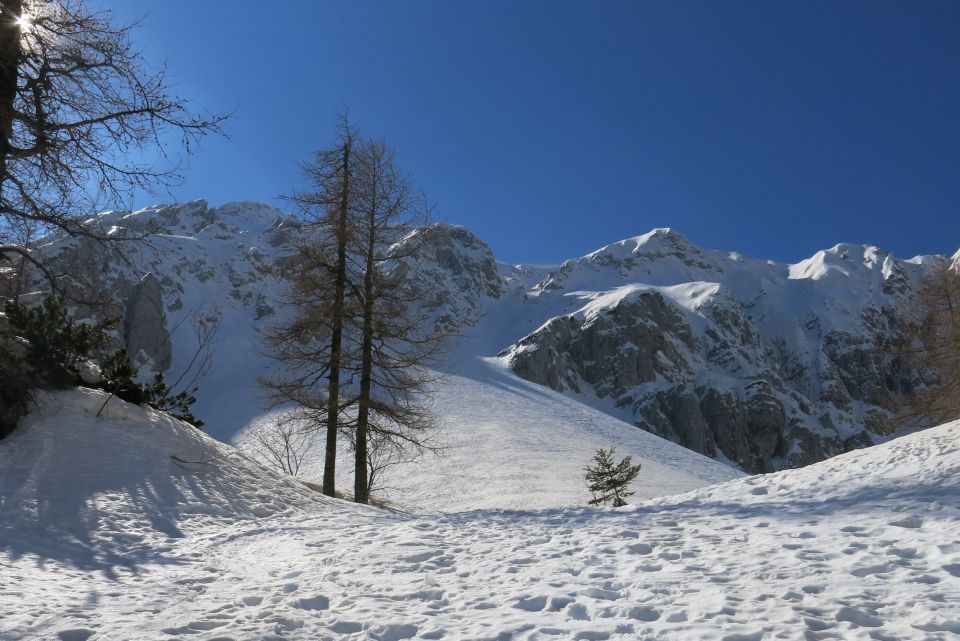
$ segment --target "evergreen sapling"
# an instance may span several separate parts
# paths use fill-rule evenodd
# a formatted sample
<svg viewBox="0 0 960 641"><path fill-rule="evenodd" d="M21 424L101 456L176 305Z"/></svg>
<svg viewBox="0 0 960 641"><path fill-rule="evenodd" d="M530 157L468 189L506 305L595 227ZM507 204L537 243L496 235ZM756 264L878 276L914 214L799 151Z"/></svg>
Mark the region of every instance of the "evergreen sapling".
<svg viewBox="0 0 960 641"><path fill-rule="evenodd" d="M621 507L627 505L626 498L635 493L627 489L628 485L637 477L641 468L640 464L632 465L631 457L627 456L618 463L614 463L615 448L611 446L608 450L601 449L596 452L593 458L593 466L589 465L584 468L586 482L593 499L589 500L589 505L605 505L609 502L614 507Z"/></svg>

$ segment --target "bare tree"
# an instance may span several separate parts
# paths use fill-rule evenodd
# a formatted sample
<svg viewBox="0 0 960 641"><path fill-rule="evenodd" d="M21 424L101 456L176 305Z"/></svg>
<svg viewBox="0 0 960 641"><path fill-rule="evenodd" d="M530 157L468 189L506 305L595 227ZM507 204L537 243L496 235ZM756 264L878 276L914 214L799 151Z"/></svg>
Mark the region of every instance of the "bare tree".
<svg viewBox="0 0 960 641"><path fill-rule="evenodd" d="M113 25L109 12L91 12L81 0L0 0L0 259L24 261L44 274L55 290L59 276L28 246L30 238L55 230L104 242L142 237L144 233L101 228L91 216L107 207L121 207L134 191L172 184L179 179L177 160L169 155L168 134L179 134L183 150L190 154L200 136L218 131L225 116L192 114L186 101L170 92L164 70L151 71L131 42L131 27Z"/></svg>
<svg viewBox="0 0 960 641"><path fill-rule="evenodd" d="M169 385L171 392L187 389L196 391L198 382L209 374L213 370L215 351L215 341L221 325L223 312L218 305L213 305L209 311L196 313L189 316L195 339L195 347L189 359L177 377ZM173 331L164 338L164 342L169 342L172 338Z"/></svg>
<svg viewBox="0 0 960 641"><path fill-rule="evenodd" d="M913 339L903 350L905 360L918 375L914 391L909 396L901 418L902 423L928 422L936 424L960 417L960 266L957 262L945 259L936 264L926 276L911 306L912 313L906 318L903 334Z"/></svg>
<svg viewBox="0 0 960 641"><path fill-rule="evenodd" d="M372 430L368 434L366 454L366 471L368 494L366 503L378 503L377 498L392 489L388 484L387 477L388 470L399 465L415 461L422 452L416 448L408 447L406 443ZM356 454L355 430L348 430L346 434L351 446L352 451ZM430 449L429 445L424 445Z"/></svg>
<svg viewBox="0 0 960 641"><path fill-rule="evenodd" d="M307 409L315 421L324 415L324 424L314 428L326 430L323 493L335 497L335 474L338 433L343 427L345 409L353 404L353 398L341 398L343 365L346 359L344 333L352 314L348 287L350 280L347 252L350 241L350 218L354 200L355 146L359 137L344 114L339 121L333 146L315 152L312 162L302 165L310 186L287 198L296 205L306 222L305 228L308 240L299 246L292 262L294 273L287 303L296 311L291 321L275 325L263 333L268 355L278 364L278 372L262 381L273 404L280 405L290 402Z"/></svg>
<svg viewBox="0 0 960 641"><path fill-rule="evenodd" d="M323 492L333 495L337 432L347 435L354 450L354 495L356 502L369 502L371 473L382 469L370 448L374 436L382 454L394 449L401 453L388 460L405 459L433 447L428 436L435 422L427 401L434 377L426 367L443 343L442 337L418 310L422 294L401 266L421 247L414 225L426 219L423 199L414 194L409 180L396 168L393 150L383 143L360 138L345 117L341 118L334 147L316 153L313 161L305 167L312 188L291 197L307 220L305 240L288 260L292 274L288 303L293 316L264 332L266 351L277 364L277 372L263 381L274 406L291 402L313 417L325 416L326 440Z"/></svg>
<svg viewBox="0 0 960 641"><path fill-rule="evenodd" d="M396 451L402 460L405 449L419 452L428 447L428 435L435 422L426 400L434 377L426 367L443 344L444 337L419 313L417 303L423 296L402 270L394 269L400 261L413 255L419 248L416 234L409 233L416 224L426 222L426 210L423 198L416 195L410 182L396 166L394 150L381 141L364 140L358 149L357 210L352 221L355 227L353 256L362 279L356 287L361 310L360 324L358 409L353 441L355 457L355 502L368 503L370 496L371 459L367 442L371 434L376 435L381 452Z"/></svg>
<svg viewBox="0 0 960 641"><path fill-rule="evenodd" d="M261 457L286 474L296 476L299 472L301 465L310 451L312 444L312 435L302 427L300 419L296 415L284 414L273 418L268 424L259 426L254 432L252 438L252 447Z"/></svg>

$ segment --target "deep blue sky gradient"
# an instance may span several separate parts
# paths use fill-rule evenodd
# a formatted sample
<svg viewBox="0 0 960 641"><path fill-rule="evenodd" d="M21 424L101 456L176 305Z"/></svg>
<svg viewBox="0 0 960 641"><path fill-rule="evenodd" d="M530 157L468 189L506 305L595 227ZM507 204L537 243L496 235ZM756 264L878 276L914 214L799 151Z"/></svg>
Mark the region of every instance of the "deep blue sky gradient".
<svg viewBox="0 0 960 641"><path fill-rule="evenodd" d="M702 246L792 262L838 242L871 242L905 257L921 253L953 253L960 245L960 1L907 2L689 0L612 2L291 0L271 3L221 0L103 0L120 21L144 18L134 37L149 61L168 64L178 92L193 99L195 106L236 113L227 127L231 139L208 139L186 169L187 181L172 192L179 201L203 197L215 204L242 199L271 200L299 185L297 162L328 141L336 114L346 105L365 132L392 142L403 165L437 206L437 217L472 228L490 243L499 259L516 262L555 263L658 226L671 226ZM170 198L144 195L136 206Z"/></svg>

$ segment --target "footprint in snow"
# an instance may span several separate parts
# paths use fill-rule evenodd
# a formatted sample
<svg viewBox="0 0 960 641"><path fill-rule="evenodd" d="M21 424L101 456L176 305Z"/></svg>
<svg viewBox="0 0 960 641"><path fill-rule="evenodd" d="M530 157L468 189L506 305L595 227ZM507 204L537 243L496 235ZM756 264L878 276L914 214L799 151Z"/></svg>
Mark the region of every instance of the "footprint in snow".
<svg viewBox="0 0 960 641"><path fill-rule="evenodd" d="M408 624L388 624L373 628L368 631L370 638L379 641L398 641L415 637L419 630L416 625Z"/></svg>
<svg viewBox="0 0 960 641"><path fill-rule="evenodd" d="M647 606L638 606L630 609L628 616L633 619L645 622L652 622L657 620L662 616L659 610L653 607Z"/></svg>
<svg viewBox="0 0 960 641"><path fill-rule="evenodd" d="M513 607L519 609L530 612L536 612L541 611L546 607L547 601L547 597L543 596L532 596L530 597L523 597L519 599L514 603Z"/></svg>
<svg viewBox="0 0 960 641"><path fill-rule="evenodd" d="M861 577L872 575L890 573L895 568L888 564L876 564L878 565L865 566L852 569L850 573L852 576Z"/></svg>
<svg viewBox="0 0 960 641"><path fill-rule="evenodd" d="M927 574L916 574L912 575L908 582L913 583L917 583L921 584L932 585L936 584L940 582L940 578Z"/></svg>
<svg viewBox="0 0 960 641"><path fill-rule="evenodd" d="M923 555L919 554L917 548L902 548L892 547L886 550L888 555L893 555L905 559L917 559L922 558Z"/></svg>
<svg viewBox="0 0 960 641"><path fill-rule="evenodd" d="M757 631L759 632L729 634L722 637L720 641L762 641L763 637L763 631Z"/></svg>
<svg viewBox="0 0 960 641"><path fill-rule="evenodd" d="M923 519L917 516L908 516L905 518L890 522L889 525L899 527L911 529L921 528L924 522Z"/></svg>
<svg viewBox="0 0 960 641"><path fill-rule="evenodd" d="M592 619L586 607L582 604L574 602L567 606L565 611L568 617L575 620L582 620L584 621Z"/></svg>
<svg viewBox="0 0 960 641"><path fill-rule="evenodd" d="M649 555L652 551L652 546L646 543L638 543L636 544L630 544L627 548L632 554L643 555Z"/></svg>
<svg viewBox="0 0 960 641"><path fill-rule="evenodd" d="M332 631L338 634L354 634L360 632L363 628L362 624L356 622L344 621L337 621L327 627Z"/></svg>
<svg viewBox="0 0 960 641"><path fill-rule="evenodd" d="M297 599L293 604L294 607L305 610L327 610L330 606L330 602L328 597L321 595L317 595L312 597Z"/></svg>
<svg viewBox="0 0 960 641"><path fill-rule="evenodd" d="M844 606L839 609L835 616L836 620L849 622L862 627L880 627L883 623L881 619L871 614L848 606Z"/></svg>

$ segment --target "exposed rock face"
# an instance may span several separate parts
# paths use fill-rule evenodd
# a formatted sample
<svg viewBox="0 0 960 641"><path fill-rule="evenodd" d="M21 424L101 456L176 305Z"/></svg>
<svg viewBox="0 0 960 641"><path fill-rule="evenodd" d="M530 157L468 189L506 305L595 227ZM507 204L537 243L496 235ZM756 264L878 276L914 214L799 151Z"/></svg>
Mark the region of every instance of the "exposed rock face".
<svg viewBox="0 0 960 641"><path fill-rule="evenodd" d="M577 315L554 318L536 332L520 341L510 354L512 367L520 376L562 391L584 392L588 388L601 397L615 398L617 405L632 407L641 427L708 456L716 456L718 450L747 471L774 471L774 458L785 453L786 418L783 403L765 379L741 382L739 389L723 391L697 383L713 363L738 366L750 356L742 352L732 353L751 345L754 334L738 322L724 326L717 324L699 340L681 312L659 292L643 291L607 310L581 319ZM730 321L724 312L720 314L721 321Z"/></svg>
<svg viewBox="0 0 960 641"><path fill-rule="evenodd" d="M512 362L515 371L524 378L561 390L582 391L580 381L592 386L601 397L615 395L617 390L654 382L660 377L678 379L693 375L683 355L683 347L693 347L692 331L683 321L682 316L657 292L642 292L631 300L615 307L608 313L592 316L565 316L552 319L538 332L519 341Z"/></svg>
<svg viewBox="0 0 960 641"><path fill-rule="evenodd" d="M570 311L552 318L504 352L516 374L561 391L594 395L630 412L638 426L710 456L724 456L749 472L764 472L811 463L868 443L890 430L900 395L911 387L913 376L894 355L899 340L898 317L925 269L922 261L904 262L871 247L840 245L795 265L777 265L698 249L673 231L659 230L612 245L555 269L534 288L540 304L565 296Z"/></svg>
<svg viewBox="0 0 960 641"><path fill-rule="evenodd" d="M163 297L159 281L152 273L148 273L134 289L127 303L123 323L123 336L128 354L135 360L143 353L151 360L161 372L171 367L172 347L164 310Z"/></svg>
<svg viewBox="0 0 960 641"><path fill-rule="evenodd" d="M497 264L488 245L467 229L441 223L413 231L395 246L395 255L401 256L395 268L399 277L413 279L422 298L420 304L440 328L450 330L475 324L482 317L484 299L499 297L505 289L497 268Z"/></svg>
<svg viewBox="0 0 960 641"><path fill-rule="evenodd" d="M302 235L299 222L267 204L240 202L212 208L202 200L182 204L153 207L136 212L107 212L91 223L129 235L150 233L146 242L100 243L84 238L56 237L42 248L57 272L69 273L76 288L72 298L93 303L76 305L73 311L76 316L121 320L113 348L125 347L133 360L141 351L160 369L179 375L189 364L197 349L196 324L214 325L221 317L228 326L252 331L256 324L268 322L275 315L276 300L283 288L282 258ZM238 346L246 351L255 347L250 338L221 332L209 347L222 358ZM204 381L209 386L212 375Z"/></svg>

